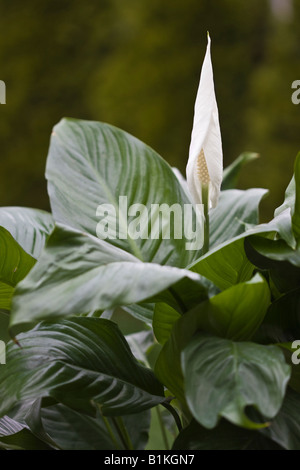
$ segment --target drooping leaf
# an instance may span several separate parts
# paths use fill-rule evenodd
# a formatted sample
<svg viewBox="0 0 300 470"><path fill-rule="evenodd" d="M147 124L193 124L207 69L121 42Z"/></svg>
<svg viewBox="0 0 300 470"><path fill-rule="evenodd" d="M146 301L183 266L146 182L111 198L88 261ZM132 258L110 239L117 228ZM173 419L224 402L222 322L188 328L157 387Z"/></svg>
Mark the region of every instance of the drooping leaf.
<svg viewBox="0 0 300 470"><path fill-rule="evenodd" d="M246 428L253 429L261 427L265 424L253 422L245 413L245 407L254 406L265 419L271 419L275 417L281 407L290 373L290 367L286 364L283 354L277 346L264 346L248 342L234 342L230 340L199 334L190 341L182 353L182 367L185 383L186 399L190 410L196 420L206 428L211 429L216 426L220 417L224 417L233 423Z"/></svg>
<svg viewBox="0 0 300 470"><path fill-rule="evenodd" d="M70 119L64 119L55 127L52 135L47 163L46 174L51 205L55 221L89 233L95 237L100 218L98 206L109 203L109 237L108 242L131 253L142 261L184 267L199 255L201 246L191 252L185 248L190 236L186 236L185 227L192 227L191 223L194 209L176 224L176 230L182 230L182 237L162 237L162 228L155 230L155 223L159 222L160 213L153 205L158 204L170 208L174 204L178 204L179 211L183 211L185 204L191 204L169 165L152 149L129 134L108 124ZM151 227L157 235L134 239L129 228L133 216L129 216L125 204L130 207L136 204L145 206L148 214L152 211ZM141 229L145 235L150 223L148 219ZM168 225L168 214L164 213L164 226ZM120 197L126 198L126 204L120 202Z"/></svg>
<svg viewBox="0 0 300 470"><path fill-rule="evenodd" d="M54 222L51 214L41 210L22 207L0 207L0 225L8 230L12 236L23 249L34 258L38 258L45 243L54 226Z"/></svg>
<svg viewBox="0 0 300 470"><path fill-rule="evenodd" d="M93 412L92 400L100 405L103 413L114 415L137 413L164 401L162 387L150 370L138 364L117 326L109 320L85 317L74 318L55 324L40 324L35 329L20 335L18 338L22 348L10 342L7 347L7 365L0 369L0 390L1 396L0 415L5 414L20 401L45 397L50 397L78 411Z"/></svg>

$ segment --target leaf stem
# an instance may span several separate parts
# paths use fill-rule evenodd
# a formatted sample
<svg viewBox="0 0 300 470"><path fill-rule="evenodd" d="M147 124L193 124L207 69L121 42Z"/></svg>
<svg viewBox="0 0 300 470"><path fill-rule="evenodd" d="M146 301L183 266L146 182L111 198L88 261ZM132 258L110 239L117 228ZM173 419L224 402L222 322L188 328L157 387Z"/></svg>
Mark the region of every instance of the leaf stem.
<svg viewBox="0 0 300 470"><path fill-rule="evenodd" d="M182 424L179 416L176 411L170 404L170 403L165 402L161 404L171 413L174 419L179 432L182 430Z"/></svg>
<svg viewBox="0 0 300 470"><path fill-rule="evenodd" d="M118 418L112 418L112 420L116 428L118 434L123 445L126 450L133 450L133 446L131 440L121 417L116 417Z"/></svg>
<svg viewBox="0 0 300 470"><path fill-rule="evenodd" d="M103 415L100 406L99 408L102 418L107 430L110 437L112 441L116 447L116 450L120 450L120 448L119 443L118 443L113 431L107 418Z"/></svg>

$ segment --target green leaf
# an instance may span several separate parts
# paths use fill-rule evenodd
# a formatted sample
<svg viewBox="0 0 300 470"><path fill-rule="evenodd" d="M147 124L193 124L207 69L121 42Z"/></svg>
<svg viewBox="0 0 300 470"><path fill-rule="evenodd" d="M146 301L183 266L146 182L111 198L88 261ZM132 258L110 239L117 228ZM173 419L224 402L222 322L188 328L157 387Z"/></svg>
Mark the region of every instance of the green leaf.
<svg viewBox="0 0 300 470"><path fill-rule="evenodd" d="M132 304L145 300L168 288L186 277L195 282L200 292L201 284L200 276L189 271L168 266L162 266L152 263L143 263L132 255L110 244L89 235L61 226L55 228L34 268L22 283L18 284L13 300L10 326L15 334L42 320L56 321L62 317L108 309L117 306Z"/></svg>
<svg viewBox="0 0 300 470"><path fill-rule="evenodd" d="M0 309L5 310L10 310L11 305L11 301L14 290L14 288L10 285L3 282L0 282Z"/></svg>
<svg viewBox="0 0 300 470"><path fill-rule="evenodd" d="M210 212L210 246L212 248L245 232L248 228L249 224L254 225L258 224L258 207L262 198L267 192L267 190L258 188L243 190L229 190L221 192L217 207Z"/></svg>
<svg viewBox="0 0 300 470"><path fill-rule="evenodd" d="M0 449L15 450L50 450L51 448L31 433L31 432L26 425L22 424L7 416L5 416L0 419Z"/></svg>
<svg viewBox="0 0 300 470"><path fill-rule="evenodd" d="M183 379L181 370L180 357L182 351L198 330L240 341L250 339L261 323L268 307L270 300L269 290L266 282L258 273L251 281L234 286L200 304L176 321L175 315L165 318L162 314L162 323L164 319L168 326L163 325L164 329L162 338L165 343L156 363L155 372L157 376L179 400L184 402ZM164 341L173 324L173 328L168 341ZM155 318L155 322L159 323L159 318Z"/></svg>
<svg viewBox="0 0 300 470"><path fill-rule="evenodd" d="M75 318L56 324L40 324L35 329L20 335L18 338L22 348L10 342L7 347L7 365L0 369L0 393L2 398L0 406L0 416L7 413L20 401L45 397L50 397L78 411L95 412L90 400L100 405L103 413L115 416L140 412L164 401L163 389L150 370L140 365L133 356L124 338L115 324L108 320L86 317Z"/></svg>
<svg viewBox="0 0 300 470"><path fill-rule="evenodd" d="M183 228L191 226L192 215L183 218L177 225L177 229L182 228L183 236L178 239L174 237L162 238L162 228L157 233L157 238L150 237L134 239L130 236L129 223L137 217L129 216L126 209L120 202L119 197L127 197L127 205L143 204L149 213L152 204L166 204L170 207L178 203L181 211L190 202L170 166L152 149L134 137L115 127L102 123L69 119L63 119L54 129L51 140L46 171L50 201L55 221L89 233L95 237L100 217L97 213L98 205L109 204L110 226L108 242L131 253L143 261L184 267L199 255L200 250L190 251L186 249L187 238ZM151 227L159 220L159 213L152 210ZM117 230L123 238L114 236ZM164 225L169 222L165 218ZM144 232L148 225L143 226Z"/></svg>
<svg viewBox="0 0 300 470"><path fill-rule="evenodd" d="M206 429L194 420L184 429L180 433L173 444L172 451L179 450L278 450L282 449L279 445L267 438L261 435L260 431L254 431L246 429L242 429L222 419L217 427L211 430Z"/></svg>
<svg viewBox="0 0 300 470"><path fill-rule="evenodd" d="M300 238L300 151L296 157L294 169L294 174L292 179L286 190L284 203L280 207L275 210L275 216L279 214L284 210L288 208L291 210L292 218L292 227L294 235L297 240Z"/></svg>
<svg viewBox="0 0 300 470"><path fill-rule="evenodd" d="M148 329L150 330L141 331L127 335L126 336L126 340L128 343L132 352L136 359L143 363L144 365L148 366L147 353L152 346L155 342L155 340L152 329Z"/></svg>
<svg viewBox="0 0 300 470"><path fill-rule="evenodd" d="M247 258L244 247L244 238L239 238L232 241L223 243L222 245L211 250L205 255L188 267L192 271L204 276L213 282L221 290L226 289L236 284L250 280L255 267Z"/></svg>
<svg viewBox="0 0 300 470"><path fill-rule="evenodd" d="M153 329L155 336L157 340L160 344L164 345L170 336L173 326L176 322L181 316L177 311L170 306L166 304L161 302L156 304L154 313L153 324Z"/></svg>
<svg viewBox="0 0 300 470"><path fill-rule="evenodd" d="M109 418L107 420L116 440L114 442L109 434L103 418L98 410L96 416L92 417L69 408L61 404L51 406L43 407L41 411L42 422L45 430L54 442L63 450L110 450L123 449L122 444L119 439L115 428L115 424L113 420ZM140 413L122 417L123 421L135 450L140 450L144 448L147 442L150 423L150 412L147 410ZM115 442L119 445L116 446Z"/></svg>
<svg viewBox="0 0 300 470"><path fill-rule="evenodd" d="M142 303L123 306L122 307L125 311L134 317L144 322L149 325L152 325L152 323L154 308L155 304L153 303L142 302Z"/></svg>
<svg viewBox="0 0 300 470"><path fill-rule="evenodd" d="M250 238L249 237L248 241L252 247L256 251L258 255L255 259L255 265L264 268L271 268L279 264L276 262L287 262L296 267L300 269L300 247L293 249L289 246L288 246L284 240L273 240L265 238L258 236L254 236ZM250 253L249 250L249 255L253 257L255 253Z"/></svg>
<svg viewBox="0 0 300 470"><path fill-rule="evenodd" d="M248 342L237 343L230 340L199 334L191 340L182 353L182 368L185 381L186 398L190 410L196 420L206 428L211 429L216 426L220 417L224 417L234 424L251 429L259 428L266 425L254 422L245 415L245 408L252 405L260 412L262 416L268 419L274 418L279 411L285 394L286 386L290 376L290 367L286 364L282 352L275 346L264 346Z"/></svg>
<svg viewBox="0 0 300 470"><path fill-rule="evenodd" d="M271 240L255 236L246 240L245 244L245 248L248 258L258 267L264 270L268 269L272 279L277 289L282 293L290 291L297 288L300 282L300 253L299 246L297 249L293 249L286 244L283 240Z"/></svg>
<svg viewBox="0 0 300 470"><path fill-rule="evenodd" d="M233 161L229 166L224 169L223 174L222 186L222 190L232 189L236 187L240 171L241 171L244 165L258 158L260 154L249 152L245 152Z"/></svg>
<svg viewBox="0 0 300 470"><path fill-rule="evenodd" d="M232 239L226 241L216 247L211 249L208 253L191 264L188 269L201 275L209 279L222 290L230 287L240 282L245 282L251 278L254 266L249 260L249 254L245 249L244 243L247 238L260 233L263 237L270 236L275 236L276 233L284 238L287 242L293 245L294 241L291 231L291 222L290 211L288 210L283 212L270 222L265 224L258 225L246 231Z"/></svg>
<svg viewBox="0 0 300 470"><path fill-rule="evenodd" d="M262 429L260 432L274 441L287 450L300 450L300 425L299 421L300 407L300 394L288 388L281 410L268 428Z"/></svg>
<svg viewBox="0 0 300 470"><path fill-rule="evenodd" d="M14 434L22 430L25 426L14 420L8 416L5 416L0 419L0 437Z"/></svg>
<svg viewBox="0 0 300 470"><path fill-rule="evenodd" d="M31 269L35 263L35 260L28 254L21 247L14 239L10 233L4 228L0 226L0 281L1 281L13 287L24 278Z"/></svg>
<svg viewBox="0 0 300 470"><path fill-rule="evenodd" d="M41 252L46 240L54 227L54 222L51 214L41 210L21 207L0 207L0 226L1 226L7 229L22 248L33 257L37 259Z"/></svg>
<svg viewBox="0 0 300 470"><path fill-rule="evenodd" d="M300 338L300 320L299 316L300 298L300 289L298 289L282 296L271 304L256 337L260 341L271 343L283 343L293 341Z"/></svg>

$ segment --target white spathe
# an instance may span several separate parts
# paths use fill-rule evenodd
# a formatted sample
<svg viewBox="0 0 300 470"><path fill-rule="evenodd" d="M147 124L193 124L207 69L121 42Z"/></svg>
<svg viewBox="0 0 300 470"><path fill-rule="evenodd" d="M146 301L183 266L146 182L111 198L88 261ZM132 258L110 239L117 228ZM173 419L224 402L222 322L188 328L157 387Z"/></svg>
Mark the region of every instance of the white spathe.
<svg viewBox="0 0 300 470"><path fill-rule="evenodd" d="M193 127L189 152L189 157L186 170L187 182L190 192L196 204L202 204L202 189L203 185L208 185L209 191L209 207L212 208L216 207L218 201L223 172L223 159L221 133L220 130L218 109L215 94L211 56L210 51L211 41L208 34L208 44L201 72L200 81L195 104Z"/></svg>

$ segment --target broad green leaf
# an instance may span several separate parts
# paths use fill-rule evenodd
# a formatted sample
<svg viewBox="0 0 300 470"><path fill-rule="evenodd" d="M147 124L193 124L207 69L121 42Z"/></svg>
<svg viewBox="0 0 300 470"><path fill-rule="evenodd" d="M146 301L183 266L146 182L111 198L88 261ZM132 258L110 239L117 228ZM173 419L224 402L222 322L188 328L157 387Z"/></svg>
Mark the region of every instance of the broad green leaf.
<svg viewBox="0 0 300 470"><path fill-rule="evenodd" d="M31 269L35 263L34 258L24 251L8 231L4 228L0 226L0 281L1 281L13 287L24 278Z"/></svg>
<svg viewBox="0 0 300 470"><path fill-rule="evenodd" d="M217 207L210 212L210 246L212 248L245 232L249 224L254 225L258 224L258 207L262 197L266 195L267 190L258 188L243 190L227 190L221 192Z"/></svg>
<svg viewBox="0 0 300 470"><path fill-rule="evenodd" d="M46 240L54 227L54 222L51 214L42 210L20 207L0 207L0 225L8 230L21 247L34 258L38 258Z"/></svg>
<svg viewBox="0 0 300 470"><path fill-rule="evenodd" d="M40 324L35 329L18 336L21 348L11 342L7 346L7 365L0 369L0 392L2 399L0 405L0 416L6 414L20 401L49 397L78 411L93 412L94 408L91 404L91 400L100 405L103 413L115 416L140 412L164 401L163 389L150 370L142 366L136 361L116 324L104 319L84 317L76 317L56 324Z"/></svg>
<svg viewBox="0 0 300 470"><path fill-rule="evenodd" d="M222 420L216 428L209 430L200 425L197 421L194 420L184 429L180 433L173 444L172 451L179 450L278 450L282 449L278 444L263 436L260 432L246 429L242 429L224 420Z"/></svg>
<svg viewBox="0 0 300 470"><path fill-rule="evenodd" d="M197 331L202 331L234 340L241 341L250 339L261 323L267 310L270 300L270 293L266 282L258 273L251 281L234 286L213 297L207 301L203 302L176 321L175 315L166 318L162 315L162 319L169 322L169 326L163 325L162 333L165 344L158 358L155 368L156 375L180 401L184 401L183 384L183 379L181 370L180 357L182 351ZM173 326L169 339L165 342L166 336L170 330L171 326ZM159 317L155 321L158 323Z"/></svg>
<svg viewBox="0 0 300 470"><path fill-rule="evenodd" d="M60 318L75 314L81 314L108 309L117 306L133 304L147 299L170 287L186 277L196 284L201 291L201 276L186 270L168 266L162 266L152 263L143 263L132 255L110 244L89 235L72 230L67 227L60 226L55 229L34 268L22 283L18 284L13 300L11 320L10 325L14 334L42 320L55 321Z"/></svg>
<svg viewBox="0 0 300 470"><path fill-rule="evenodd" d="M274 441L287 450L300 450L300 424L299 420L300 408L300 394L288 388L283 404L283 405L275 419L271 423L269 427L261 430L260 432Z"/></svg>
<svg viewBox="0 0 300 470"><path fill-rule="evenodd" d="M284 356L277 346L264 346L248 342L234 342L230 340L199 334L190 341L182 353L182 367L185 383L186 399L190 410L196 420L206 428L211 429L216 426L220 417L224 417L234 424L251 429L260 428L266 424L253 422L245 413L245 407L254 406L265 419L273 419L279 411L285 394L286 386L290 376L290 368L285 362Z"/></svg>
<svg viewBox="0 0 300 470"><path fill-rule="evenodd" d="M166 204L169 208L174 204L178 204L181 211L190 202L170 166L152 149L134 137L115 127L102 123L69 119L63 119L53 130L47 163L46 174L51 205L55 221L89 233L95 237L97 233L97 226L101 218L98 209L98 205L109 204L109 237L108 242L131 253L143 261L184 267L199 255L200 249L190 251L185 248L189 237L185 236L184 227L190 227L194 211L177 222L177 229L181 228L184 235L176 240L173 236L162 239L162 227L157 232L157 238L147 236L134 239L129 228L130 223L139 216L129 216L124 204L120 203L120 197L126 197L128 208L136 204L144 204L148 213L152 212L151 228L155 227L155 222L159 222L160 213L154 210L153 204ZM141 230L145 233L149 227L149 221L142 224ZM163 223L168 225L167 216Z"/></svg>
<svg viewBox="0 0 300 470"><path fill-rule="evenodd" d="M203 303L193 309L190 313L199 317L198 324L206 331L237 341L244 341L250 339L258 328L263 320L270 302L270 292L267 283L262 276L256 274L250 281L236 285L211 298L207 306Z"/></svg>
<svg viewBox="0 0 300 470"><path fill-rule="evenodd" d="M232 189L236 188L237 183L240 172L244 165L258 158L260 154L249 152L245 152L233 161L229 166L224 169L223 174L222 187L221 185L222 190Z"/></svg>

